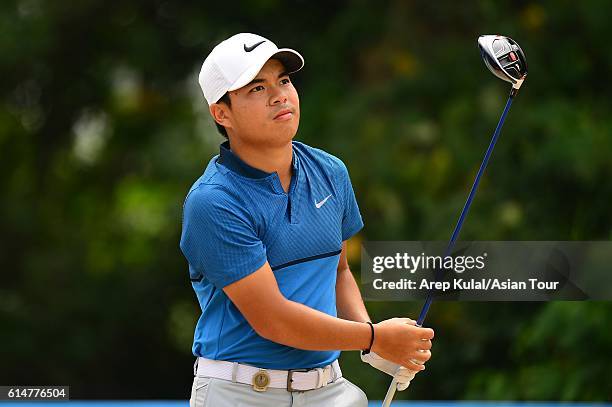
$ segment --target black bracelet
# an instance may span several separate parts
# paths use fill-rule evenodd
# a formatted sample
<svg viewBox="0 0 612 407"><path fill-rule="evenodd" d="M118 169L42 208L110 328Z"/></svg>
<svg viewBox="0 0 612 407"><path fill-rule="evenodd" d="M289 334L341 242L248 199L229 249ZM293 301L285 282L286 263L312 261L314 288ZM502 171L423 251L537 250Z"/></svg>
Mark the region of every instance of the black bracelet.
<svg viewBox="0 0 612 407"><path fill-rule="evenodd" d="M370 321L366 321L367 325L368 323L371 329L371 338L369 346L367 349L362 351L362 355L365 355L370 353L374 340L374 329L373 325Z"/></svg>

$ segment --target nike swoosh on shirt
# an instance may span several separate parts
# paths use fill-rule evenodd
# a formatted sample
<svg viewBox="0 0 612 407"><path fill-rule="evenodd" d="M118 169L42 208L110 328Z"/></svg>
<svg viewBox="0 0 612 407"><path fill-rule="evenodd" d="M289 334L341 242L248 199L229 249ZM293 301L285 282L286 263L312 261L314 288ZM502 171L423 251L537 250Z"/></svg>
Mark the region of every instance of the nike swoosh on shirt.
<svg viewBox="0 0 612 407"><path fill-rule="evenodd" d="M254 49L266 41L261 41L259 42L247 47L247 45L246 44L242 44L244 45L244 51L246 52L250 52L254 50Z"/></svg>
<svg viewBox="0 0 612 407"><path fill-rule="evenodd" d="M322 200L323 201L317 202L315 200L315 205L317 209L323 206L326 202L332 195L330 194Z"/></svg>

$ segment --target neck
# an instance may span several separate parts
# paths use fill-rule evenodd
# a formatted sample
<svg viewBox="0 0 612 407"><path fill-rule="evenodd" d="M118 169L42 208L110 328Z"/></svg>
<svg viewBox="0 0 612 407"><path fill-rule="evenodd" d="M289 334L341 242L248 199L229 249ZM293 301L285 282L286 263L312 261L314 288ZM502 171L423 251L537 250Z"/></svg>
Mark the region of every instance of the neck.
<svg viewBox="0 0 612 407"><path fill-rule="evenodd" d="M291 141L281 146L253 146L245 143L241 143L240 140L232 139L230 142L230 146L233 153L250 166L269 173L277 172L284 190L288 191L292 173L292 163L293 153Z"/></svg>

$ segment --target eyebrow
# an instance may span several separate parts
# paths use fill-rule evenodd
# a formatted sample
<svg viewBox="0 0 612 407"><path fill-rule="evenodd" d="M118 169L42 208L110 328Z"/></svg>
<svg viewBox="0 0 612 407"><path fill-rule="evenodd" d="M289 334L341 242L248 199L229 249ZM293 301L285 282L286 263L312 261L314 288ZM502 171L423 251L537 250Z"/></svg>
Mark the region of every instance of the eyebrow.
<svg viewBox="0 0 612 407"><path fill-rule="evenodd" d="M244 86L249 86L256 83L261 83L266 81L265 79L257 78L254 79L246 85ZM286 71L282 71L278 76L278 78L280 78L284 76L288 76L290 74Z"/></svg>

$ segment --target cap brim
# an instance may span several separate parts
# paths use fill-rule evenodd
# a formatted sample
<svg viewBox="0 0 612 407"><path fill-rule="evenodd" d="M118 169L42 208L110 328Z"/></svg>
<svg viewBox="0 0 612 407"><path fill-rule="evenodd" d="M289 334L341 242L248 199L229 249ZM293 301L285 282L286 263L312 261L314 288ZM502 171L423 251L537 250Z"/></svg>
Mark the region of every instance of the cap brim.
<svg viewBox="0 0 612 407"><path fill-rule="evenodd" d="M299 71L304 65L304 59L297 51L286 48L282 48L276 50L266 57L261 59L261 63L255 64L244 72L227 91L232 91L240 88L251 82L256 76L268 60L272 58L277 59L283 64L289 74Z"/></svg>
<svg viewBox="0 0 612 407"><path fill-rule="evenodd" d="M296 51L291 49L285 48L281 48L274 54L269 58L275 58L281 61L289 74L296 72L302 69L304 65L304 60L302 56Z"/></svg>

